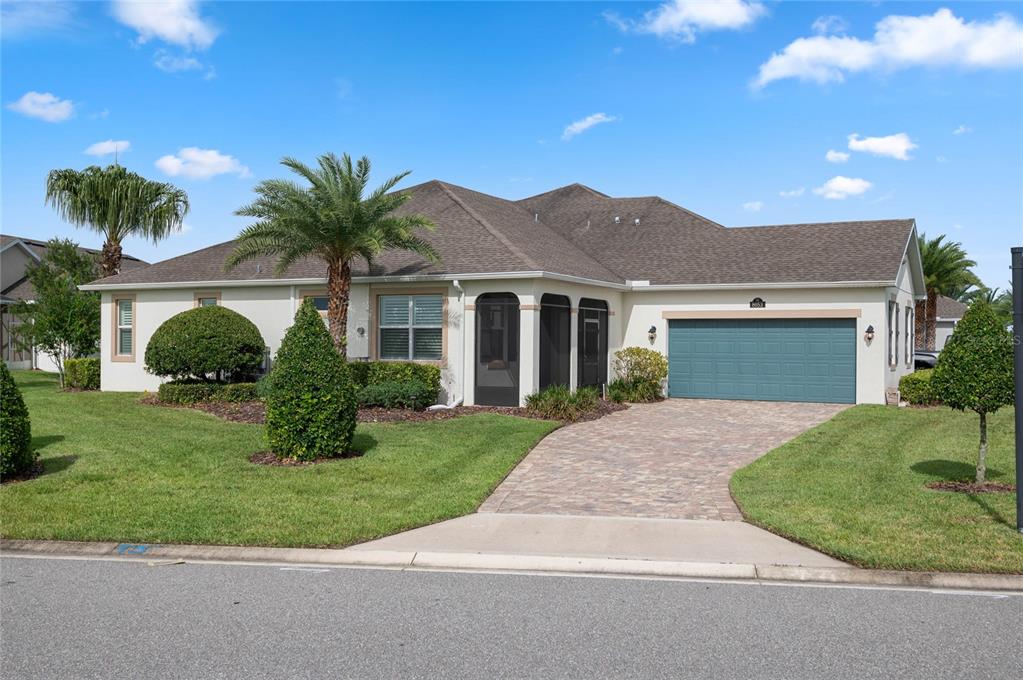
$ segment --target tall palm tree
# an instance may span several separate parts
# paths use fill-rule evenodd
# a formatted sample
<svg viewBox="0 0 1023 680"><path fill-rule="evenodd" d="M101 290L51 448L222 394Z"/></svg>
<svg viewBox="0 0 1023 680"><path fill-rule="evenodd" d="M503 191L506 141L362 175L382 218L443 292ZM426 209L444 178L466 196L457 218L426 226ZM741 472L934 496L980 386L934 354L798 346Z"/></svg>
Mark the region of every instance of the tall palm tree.
<svg viewBox="0 0 1023 680"><path fill-rule="evenodd" d="M255 218L254 222L240 232L235 249L224 262L227 271L243 262L265 256L277 256L275 274L281 275L298 260L310 256L322 259L327 269L328 305L327 320L335 346L344 355L353 259L360 258L372 265L375 258L386 250L404 250L418 254L431 261L440 259L433 247L417 235L417 229L433 230L435 226L427 217L417 214L395 215L395 211L410 198L409 194L390 191L411 172L405 171L389 179L367 196L366 192L370 171L369 159L363 156L354 167L349 155L324 154L318 158L318 168L312 168L288 156L280 162L307 182L306 187L287 180L266 180L255 186L258 199L236 211L237 215Z"/></svg>
<svg viewBox="0 0 1023 680"><path fill-rule="evenodd" d="M71 169L54 170L49 173L46 183L46 203L55 207L63 219L78 226L85 226L105 237L100 262L100 274L104 277L118 274L122 255L121 243L127 236L138 236L150 239L155 243L181 228L183 220L189 209L188 197L184 191L170 184L151 181L116 164L103 168L91 166L82 171Z"/></svg>
<svg viewBox="0 0 1023 680"><path fill-rule="evenodd" d="M969 258L959 242L944 242L945 235L941 235L929 240L923 232L919 236L919 243L927 297L925 301L918 301L916 305L917 333L924 343L924 348L934 350L935 338L937 299L939 295L952 295L967 289L971 286L981 286L980 281L971 269L977 263Z"/></svg>

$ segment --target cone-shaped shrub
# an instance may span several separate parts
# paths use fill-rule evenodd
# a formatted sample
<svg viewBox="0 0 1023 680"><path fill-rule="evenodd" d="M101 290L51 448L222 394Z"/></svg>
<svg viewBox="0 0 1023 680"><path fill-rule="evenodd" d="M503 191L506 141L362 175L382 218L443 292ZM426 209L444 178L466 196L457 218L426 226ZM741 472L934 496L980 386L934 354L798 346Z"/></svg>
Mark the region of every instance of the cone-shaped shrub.
<svg viewBox="0 0 1023 680"><path fill-rule="evenodd" d="M29 470L37 457L31 447L31 432L29 415L21 394L5 364L0 361L0 478L20 474Z"/></svg>
<svg viewBox="0 0 1023 680"><path fill-rule="evenodd" d="M266 403L266 431L271 449L278 457L305 460L351 454L356 423L357 407L356 393L347 363L336 348L324 323L311 300L307 299L299 308L294 322L283 339L268 380Z"/></svg>
<svg viewBox="0 0 1023 680"><path fill-rule="evenodd" d="M980 440L976 473L976 482L985 482L987 444L987 415L1013 403L1013 338L987 302L979 301L973 303L956 326L954 332L941 352L931 378L932 391L945 405L961 411L969 409L979 414Z"/></svg>

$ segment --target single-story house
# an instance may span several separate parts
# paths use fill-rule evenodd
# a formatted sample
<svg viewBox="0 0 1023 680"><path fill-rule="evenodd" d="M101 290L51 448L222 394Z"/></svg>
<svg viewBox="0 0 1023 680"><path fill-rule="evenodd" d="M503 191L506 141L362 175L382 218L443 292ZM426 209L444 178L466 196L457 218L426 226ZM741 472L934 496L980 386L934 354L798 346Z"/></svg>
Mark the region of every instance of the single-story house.
<svg viewBox="0 0 1023 680"><path fill-rule="evenodd" d="M629 346L650 347L668 356L668 395L678 397L866 403L884 403L901 376L913 370L913 302L923 296L924 287L914 219L728 228L658 197L614 198L577 183L521 200L506 200L437 180L406 189L412 196L401 210L426 214L438 227L426 236L442 256L438 264L401 251L385 254L368 269L363 262L354 273L347 333L349 358L432 362L442 368L443 396L449 403L515 405L547 385L601 386L613 377L613 352ZM89 284L85 288L102 292L102 385L105 390L154 390L161 381L144 370L144 348L158 326L173 315L197 305L219 304L243 314L258 326L272 354L276 350L299 304L307 297L326 310L325 266L313 258L294 265L282 276L275 276L273 258L249 262L227 273L223 264L234 243L226 242Z"/></svg>
<svg viewBox="0 0 1023 680"><path fill-rule="evenodd" d="M0 234L0 355L10 369L37 369L50 372L57 372L57 366L49 355L23 348L17 341L17 327L20 323L9 311L9 306L18 301L32 301L35 297L35 291L26 274L27 267L43 258L47 249L47 242L29 238ZM121 269L123 273L149 264L129 255L123 255ZM78 249L97 257L101 251L85 248Z"/></svg>
<svg viewBox="0 0 1023 680"><path fill-rule="evenodd" d="M938 296L936 306L935 335L935 350L939 351L944 348L956 325L961 319L969 307L962 302L946 296Z"/></svg>

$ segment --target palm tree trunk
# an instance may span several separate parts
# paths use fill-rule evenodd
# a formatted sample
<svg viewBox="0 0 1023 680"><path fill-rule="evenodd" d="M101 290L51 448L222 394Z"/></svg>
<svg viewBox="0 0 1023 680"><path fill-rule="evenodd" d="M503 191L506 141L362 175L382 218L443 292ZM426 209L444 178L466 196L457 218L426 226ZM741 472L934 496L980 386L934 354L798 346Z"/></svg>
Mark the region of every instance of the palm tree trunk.
<svg viewBox="0 0 1023 680"><path fill-rule="evenodd" d="M934 351L936 342L936 317L937 291L933 289L927 289L926 312L926 330L925 347L927 350Z"/></svg>
<svg viewBox="0 0 1023 680"><path fill-rule="evenodd" d="M113 276L119 273L119 269L122 257L122 249L121 244L107 240L103 245L100 262L100 269L101 277Z"/></svg>
<svg viewBox="0 0 1023 680"><path fill-rule="evenodd" d="M978 454L978 460L976 470L976 483L981 484L985 483L986 469L986 457L988 445L986 417L986 412L979 413L980 421L980 442Z"/></svg>
<svg viewBox="0 0 1023 680"><path fill-rule="evenodd" d="M915 300L914 319L914 347L910 350L914 350L918 348L922 349L926 347L926 300Z"/></svg>
<svg viewBox="0 0 1023 680"><path fill-rule="evenodd" d="M347 325L351 279L351 269L349 261L335 261L328 262L328 309L327 316L330 333L335 345L342 357L346 357Z"/></svg>

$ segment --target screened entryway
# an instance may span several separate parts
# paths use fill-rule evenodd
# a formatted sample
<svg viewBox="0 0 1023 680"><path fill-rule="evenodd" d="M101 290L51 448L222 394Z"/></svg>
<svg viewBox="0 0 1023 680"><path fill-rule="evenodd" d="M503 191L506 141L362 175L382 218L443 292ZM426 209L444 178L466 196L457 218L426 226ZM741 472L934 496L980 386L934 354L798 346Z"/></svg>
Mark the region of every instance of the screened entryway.
<svg viewBox="0 0 1023 680"><path fill-rule="evenodd" d="M559 295L545 294L541 297L540 310L540 342L539 355L540 359L539 386L541 390L552 385L570 386L571 320L571 305L568 297Z"/></svg>
<svg viewBox="0 0 1023 680"><path fill-rule="evenodd" d="M514 406L519 405L519 303L517 297L510 293L491 293L476 297L476 338L475 403L479 405Z"/></svg>
<svg viewBox="0 0 1023 680"><path fill-rule="evenodd" d="M608 307L605 301L583 298L579 301L578 326L578 387L599 386L607 383L608 365Z"/></svg>

